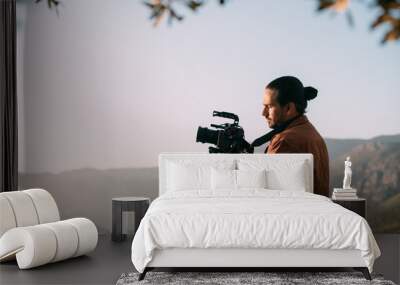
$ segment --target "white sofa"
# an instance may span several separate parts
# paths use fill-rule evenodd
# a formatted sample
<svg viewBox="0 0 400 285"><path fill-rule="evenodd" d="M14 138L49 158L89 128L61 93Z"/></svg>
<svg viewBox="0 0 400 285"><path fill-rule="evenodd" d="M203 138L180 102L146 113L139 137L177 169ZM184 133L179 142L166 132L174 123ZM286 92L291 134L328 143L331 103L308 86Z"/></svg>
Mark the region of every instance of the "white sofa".
<svg viewBox="0 0 400 285"><path fill-rule="evenodd" d="M57 205L50 193L42 189L28 189L30 190L5 192L0 193L0 262L16 259L20 269L26 269L83 255L95 249L98 239L98 232L94 223L86 218L77 218L60 221L60 217Z"/></svg>

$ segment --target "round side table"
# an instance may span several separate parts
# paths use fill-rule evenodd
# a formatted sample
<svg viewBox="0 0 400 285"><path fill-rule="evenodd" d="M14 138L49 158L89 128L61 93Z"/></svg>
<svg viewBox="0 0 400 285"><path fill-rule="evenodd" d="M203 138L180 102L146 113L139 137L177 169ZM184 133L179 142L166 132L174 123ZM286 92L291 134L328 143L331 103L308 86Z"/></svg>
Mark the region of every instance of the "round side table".
<svg viewBox="0 0 400 285"><path fill-rule="evenodd" d="M150 198L142 197L117 197L112 199L112 241L122 241L126 239L126 235L122 233L122 216L123 212L127 212L131 211L135 212L135 234L137 230L141 220L144 216L150 204Z"/></svg>

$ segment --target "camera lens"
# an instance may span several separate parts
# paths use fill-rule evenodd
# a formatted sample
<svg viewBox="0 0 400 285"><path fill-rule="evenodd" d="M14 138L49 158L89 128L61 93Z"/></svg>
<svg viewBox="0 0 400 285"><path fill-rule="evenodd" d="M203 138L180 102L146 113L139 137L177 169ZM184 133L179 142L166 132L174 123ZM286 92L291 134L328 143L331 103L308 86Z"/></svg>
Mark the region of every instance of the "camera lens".
<svg viewBox="0 0 400 285"><path fill-rule="evenodd" d="M205 127L206 128L199 127L197 133L196 142L198 142L214 144L216 145L218 141L218 135L219 131L215 130L211 130Z"/></svg>

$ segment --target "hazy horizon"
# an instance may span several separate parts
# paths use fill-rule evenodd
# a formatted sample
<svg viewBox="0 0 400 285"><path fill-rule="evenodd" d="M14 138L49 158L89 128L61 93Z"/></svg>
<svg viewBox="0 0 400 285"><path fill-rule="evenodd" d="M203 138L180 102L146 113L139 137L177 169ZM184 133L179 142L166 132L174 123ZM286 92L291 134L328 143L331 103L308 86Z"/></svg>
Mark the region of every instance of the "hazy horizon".
<svg viewBox="0 0 400 285"><path fill-rule="evenodd" d="M158 157L153 165L143 166L127 165L123 167L103 168L98 167L94 166L83 166L79 168L69 169L62 170L57 172L53 171L35 172L27 172L19 171L19 174L26 175L34 175L41 174L41 175L45 174L56 175L76 172L89 171L118 171L130 169L140 170L151 169L158 169ZM382 136L378 136L368 139L351 138L345 139L347 138L323 138L326 140L339 140L343 141L348 140L360 140L369 141L377 137L381 137ZM265 146L255 148L255 154L263 153ZM208 146L213 146L210 144L204 144L204 150L198 152L208 153ZM332 157L329 155L330 160L333 161L337 159ZM330 150L328 144L328 152L334 151L336 150ZM396 134L395 136L400 136L400 134ZM389 135L390 138L393 135ZM400 140L398 143L400 144Z"/></svg>

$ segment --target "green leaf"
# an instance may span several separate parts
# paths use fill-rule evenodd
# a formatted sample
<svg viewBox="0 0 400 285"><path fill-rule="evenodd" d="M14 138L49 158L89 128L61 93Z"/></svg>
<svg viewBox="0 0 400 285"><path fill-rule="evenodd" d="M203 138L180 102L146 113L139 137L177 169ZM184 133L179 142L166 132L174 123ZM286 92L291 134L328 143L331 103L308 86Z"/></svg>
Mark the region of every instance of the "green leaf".
<svg viewBox="0 0 400 285"><path fill-rule="evenodd" d="M197 11L197 9L203 5L203 2L197 1L190 1L186 3L187 7L193 11Z"/></svg>

